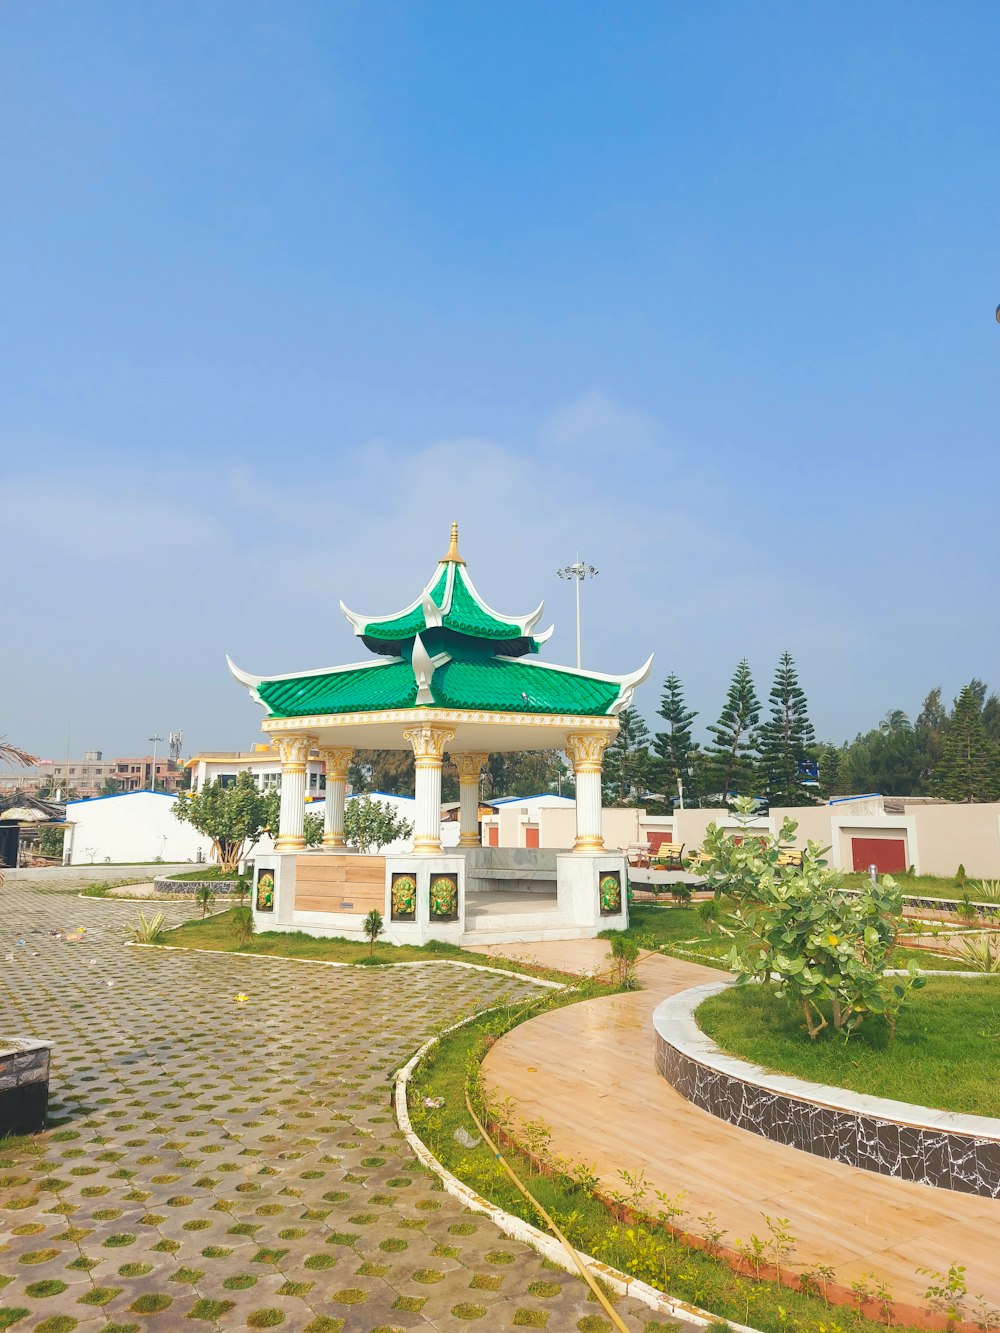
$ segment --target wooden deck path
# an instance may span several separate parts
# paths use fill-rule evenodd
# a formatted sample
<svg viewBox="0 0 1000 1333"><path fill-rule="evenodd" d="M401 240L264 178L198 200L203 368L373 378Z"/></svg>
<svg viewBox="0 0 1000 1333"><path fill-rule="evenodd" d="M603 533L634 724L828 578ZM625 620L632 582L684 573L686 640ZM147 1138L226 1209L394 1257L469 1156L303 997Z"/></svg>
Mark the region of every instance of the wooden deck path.
<svg viewBox="0 0 1000 1333"><path fill-rule="evenodd" d="M617 1172L644 1170L654 1206L656 1188L673 1196L683 1189L691 1230L698 1232L697 1217L711 1210L728 1233L723 1243L767 1233L762 1214L788 1219L797 1243L792 1265L799 1270L829 1264L843 1286L870 1272L888 1283L898 1301L919 1307L929 1279L916 1275L918 1266L944 1271L953 1263L966 1265L969 1290L1000 1306L1000 1202L881 1176L819 1158L731 1127L688 1103L655 1071L651 1014L662 998L719 976L717 970L658 956L640 964L642 990L575 1005L534 1018L501 1039L484 1062L486 1081L503 1097L511 1097L524 1119L541 1119L552 1131L551 1150L590 1165L611 1190L624 1188ZM492 951L578 972L603 970L608 951L602 940L496 946Z"/></svg>

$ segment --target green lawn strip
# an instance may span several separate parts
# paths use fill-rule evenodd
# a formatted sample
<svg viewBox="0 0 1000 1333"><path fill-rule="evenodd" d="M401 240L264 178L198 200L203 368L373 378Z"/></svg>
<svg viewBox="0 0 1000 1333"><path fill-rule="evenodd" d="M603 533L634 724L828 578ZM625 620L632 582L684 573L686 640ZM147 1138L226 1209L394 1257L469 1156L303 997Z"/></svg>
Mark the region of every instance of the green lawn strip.
<svg viewBox="0 0 1000 1333"><path fill-rule="evenodd" d="M629 905L630 926L626 934L644 948L657 949L674 956L724 970L731 943L729 939L718 931L709 933L698 906L642 903ZM900 947L894 956L894 965L904 969L912 957L924 970L966 970L968 965L953 957L940 956L925 949ZM606 938L616 932L605 932L601 938ZM724 901L721 909L725 914L726 906Z"/></svg>
<svg viewBox="0 0 1000 1333"><path fill-rule="evenodd" d="M773 987L751 986L734 988L701 1004L696 1018L703 1030L727 1051L769 1069L818 1083L851 1089L857 1092L962 1113L996 1117L1000 1111L997 1089L1000 1079L1000 979L964 979L930 978L925 988L912 993L911 1001L898 1020L895 1041L890 1044L885 1020L871 1015L847 1042L825 1030L814 1043L807 1038L801 1007L776 995Z"/></svg>
<svg viewBox="0 0 1000 1333"><path fill-rule="evenodd" d="M317 938L301 932L263 932L255 935L249 945L237 947L231 929L231 910L207 918L190 921L162 934L160 942L176 947L195 948L234 953L359 964L364 965L419 961L450 960L475 964L505 971L512 971L565 983L576 979L568 974L517 961L475 953L446 943L432 942L422 946L408 945L397 946L379 941L371 952L368 943L339 937Z"/></svg>
<svg viewBox="0 0 1000 1333"><path fill-rule="evenodd" d="M171 880L196 881L222 881L226 882L235 881L239 876L234 872L223 872L216 866L203 866L192 871L172 873L164 877Z"/></svg>
<svg viewBox="0 0 1000 1333"><path fill-rule="evenodd" d="M737 1275L724 1260L685 1246L654 1221L618 1221L603 1202L591 1194L586 1184L565 1173L573 1168L562 1162L563 1170L539 1171L527 1156L508 1145L504 1155L514 1171L557 1222L577 1249L716 1315L750 1325L767 1333L829 1333L834 1327L842 1333L874 1333L883 1326L844 1306L831 1307L823 1299L770 1282L759 1282ZM448 1170L495 1205L546 1230L538 1215L511 1183L484 1142L469 1150L454 1137L459 1127L474 1138L480 1137L465 1107L465 1087L477 1089L480 1065L493 1040L519 1022L545 1010L599 995L597 988L584 983L573 990L543 997L528 1011L517 1006L482 1017L446 1035L422 1060L409 1086L409 1112L415 1132ZM445 1105L438 1109L424 1109L424 1097L442 1097ZM680 1225L698 1234L698 1220L681 1217ZM735 1241L724 1232L718 1241L723 1247ZM794 1253L782 1267L796 1267ZM769 1238L762 1214L760 1233ZM623 1160L623 1171L634 1165Z"/></svg>
<svg viewBox="0 0 1000 1333"><path fill-rule="evenodd" d="M941 898L961 902L966 895L971 901L989 901L978 893L976 880L970 879L961 885L952 877L922 876L902 874L894 876L897 884L904 897L930 898ZM859 888L868 878L867 874L859 872L845 874L843 878L844 888Z"/></svg>

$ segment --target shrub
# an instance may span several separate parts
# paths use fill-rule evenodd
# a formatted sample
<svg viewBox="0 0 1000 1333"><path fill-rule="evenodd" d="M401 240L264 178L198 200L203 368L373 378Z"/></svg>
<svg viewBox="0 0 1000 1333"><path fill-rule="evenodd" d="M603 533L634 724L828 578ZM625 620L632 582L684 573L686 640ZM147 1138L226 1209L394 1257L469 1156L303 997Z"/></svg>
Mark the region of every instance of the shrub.
<svg viewBox="0 0 1000 1333"><path fill-rule="evenodd" d="M255 927L252 908L248 906L238 906L231 911L230 928L238 947L242 947L250 943L253 937Z"/></svg>
<svg viewBox="0 0 1000 1333"><path fill-rule="evenodd" d="M161 911L156 913L149 918L140 910L136 922L123 925L121 929L132 935L132 941L136 943L152 943L161 935L165 921L165 913Z"/></svg>
<svg viewBox="0 0 1000 1333"><path fill-rule="evenodd" d="M956 871L955 880L956 887L964 888L967 882L967 873L965 869L964 864L960 863Z"/></svg>
<svg viewBox="0 0 1000 1333"><path fill-rule="evenodd" d="M622 932L616 932L611 936L609 956L612 964L612 973L617 984L622 990L633 990L638 988L637 969L639 945Z"/></svg>
<svg viewBox="0 0 1000 1333"><path fill-rule="evenodd" d="M194 897L201 907L202 911L202 917L205 917L209 908L215 903L215 896L210 883L206 882L201 882L196 886Z"/></svg>

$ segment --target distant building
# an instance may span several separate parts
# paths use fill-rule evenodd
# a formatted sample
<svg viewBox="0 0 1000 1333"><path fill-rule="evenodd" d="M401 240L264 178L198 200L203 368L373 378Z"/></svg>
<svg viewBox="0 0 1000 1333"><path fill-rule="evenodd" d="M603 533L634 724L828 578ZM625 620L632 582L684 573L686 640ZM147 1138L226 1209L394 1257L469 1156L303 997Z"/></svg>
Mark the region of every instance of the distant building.
<svg viewBox="0 0 1000 1333"><path fill-rule="evenodd" d="M30 768L0 773L0 796L16 792L36 792L44 788L51 792L72 793L81 798L101 795L108 780L113 778L119 791L143 790L152 787L152 756L105 759L101 750L87 750L82 759L44 760ZM156 786L157 790L176 791L185 782L184 770L167 757L156 756Z"/></svg>
<svg viewBox="0 0 1000 1333"><path fill-rule="evenodd" d="M280 790L281 774L281 756L267 744L258 744L252 750L237 752L214 752L200 753L187 760L185 766L191 772L191 791L199 791L207 782L218 781L225 787L232 784L240 772L252 772L261 791ZM308 759L306 781L306 799L317 799L325 793L324 763L317 755Z"/></svg>
<svg viewBox="0 0 1000 1333"><path fill-rule="evenodd" d="M63 860L65 865L84 865L88 864L205 861L210 859L212 842L192 826L175 818L173 808L179 797L166 792L139 791L92 799L67 802Z"/></svg>

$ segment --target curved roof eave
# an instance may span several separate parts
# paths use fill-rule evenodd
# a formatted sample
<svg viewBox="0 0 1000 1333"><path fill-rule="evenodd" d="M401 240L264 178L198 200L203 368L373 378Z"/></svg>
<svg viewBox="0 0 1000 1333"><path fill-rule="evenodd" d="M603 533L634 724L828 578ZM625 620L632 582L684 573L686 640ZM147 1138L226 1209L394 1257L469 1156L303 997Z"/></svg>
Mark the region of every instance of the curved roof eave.
<svg viewBox="0 0 1000 1333"><path fill-rule="evenodd" d="M410 615L419 608L423 611L425 623L423 629L440 626L442 616L450 606L453 583L454 565L450 565L442 606L438 607L431 595L431 591L440 580L443 561L439 561L434 574L418 595L408 606L388 615L364 615L351 611L341 599L339 605L341 612L352 626L356 636L362 637L370 625L391 624Z"/></svg>

